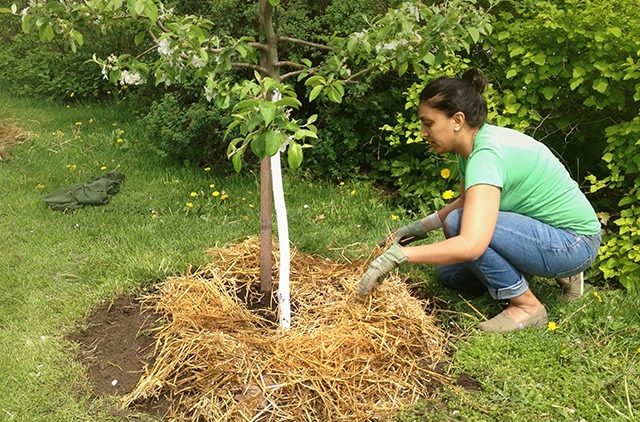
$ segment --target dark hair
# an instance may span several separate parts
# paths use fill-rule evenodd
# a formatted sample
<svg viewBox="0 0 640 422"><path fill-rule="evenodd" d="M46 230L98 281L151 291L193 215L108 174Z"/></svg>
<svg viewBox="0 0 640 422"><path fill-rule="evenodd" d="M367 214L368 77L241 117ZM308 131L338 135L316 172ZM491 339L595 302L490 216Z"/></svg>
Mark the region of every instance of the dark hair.
<svg viewBox="0 0 640 422"><path fill-rule="evenodd" d="M422 91L419 98L421 104L425 103L432 107L445 113L448 117L452 117L456 112L463 112L467 123L472 127L480 127L484 122L487 116L487 104L482 94L488 82L486 78L480 70L474 68L470 68L459 78L440 77L429 83Z"/></svg>

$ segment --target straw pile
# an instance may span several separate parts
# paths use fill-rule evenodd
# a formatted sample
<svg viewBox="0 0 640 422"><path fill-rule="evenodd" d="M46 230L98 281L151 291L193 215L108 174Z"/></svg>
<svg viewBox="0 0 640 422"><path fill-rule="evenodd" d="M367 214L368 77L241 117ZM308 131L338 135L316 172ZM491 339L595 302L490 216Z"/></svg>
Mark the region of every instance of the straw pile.
<svg viewBox="0 0 640 422"><path fill-rule="evenodd" d="M8 148L25 140L30 136L30 133L14 125L6 123L0 123L0 161L4 160L8 158L7 152Z"/></svg>
<svg viewBox="0 0 640 422"><path fill-rule="evenodd" d="M366 263L344 264L302 254L292 249L291 275L292 327L287 331L278 329L274 299L259 294L259 241L255 237L232 247L210 249L213 263L197 272L165 280L157 293L145 299L145 303L164 316L164 323L157 333L156 360L125 400L126 406L138 400L167 395L172 402L169 419L208 421L305 421L380 420L421 399L429 398L436 384L449 381L434 369L443 358L445 338L432 317L424 314L425 304L410 295L406 284L396 276L390 276L374 294L359 300L354 293ZM277 261L274 265L274 277L277 281ZM274 245L274 262L279 257Z"/></svg>

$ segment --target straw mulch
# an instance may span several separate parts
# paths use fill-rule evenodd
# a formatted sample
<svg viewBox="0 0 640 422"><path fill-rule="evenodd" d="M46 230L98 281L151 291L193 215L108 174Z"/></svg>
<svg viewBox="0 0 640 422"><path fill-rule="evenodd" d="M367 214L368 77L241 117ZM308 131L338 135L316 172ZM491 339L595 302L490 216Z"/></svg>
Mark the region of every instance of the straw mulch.
<svg viewBox="0 0 640 422"><path fill-rule="evenodd" d="M21 143L27 139L32 135L28 132L14 125L6 123L0 123L0 161L5 160L9 157L7 152L8 148L12 146Z"/></svg>
<svg viewBox="0 0 640 422"><path fill-rule="evenodd" d="M166 394L172 401L169 419L208 421L319 421L358 421L386 419L406 406L431 397L435 386L449 380L434 368L444 359L445 336L436 326L433 316L425 315L425 303L411 296L404 281L396 276L390 276L374 294L364 299L356 298L354 291L367 263L344 264L292 251L291 273L292 327L287 332L277 328L277 311L267 307L269 299L259 295L259 239L253 238L235 246L211 249L212 264L196 272L166 280L155 294L146 298L145 303L164 316L164 323L157 333L156 360L125 400L125 405ZM274 262L279 257L274 245ZM276 262L273 275L277 281Z"/></svg>

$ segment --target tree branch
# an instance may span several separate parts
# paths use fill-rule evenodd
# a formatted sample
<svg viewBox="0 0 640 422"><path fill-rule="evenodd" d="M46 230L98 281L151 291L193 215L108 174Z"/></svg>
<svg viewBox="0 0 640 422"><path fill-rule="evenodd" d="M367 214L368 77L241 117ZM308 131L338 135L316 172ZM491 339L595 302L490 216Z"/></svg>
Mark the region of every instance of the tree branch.
<svg viewBox="0 0 640 422"><path fill-rule="evenodd" d="M328 51L332 51L334 49L328 45L320 44L295 38L283 36L278 36L278 40L306 46L322 50Z"/></svg>
<svg viewBox="0 0 640 422"><path fill-rule="evenodd" d="M307 67L302 64L296 62L288 61L280 61L276 63L277 68L278 67L287 66L292 67L298 69L306 69Z"/></svg>
<svg viewBox="0 0 640 422"><path fill-rule="evenodd" d="M240 62L239 63L235 63L231 64L235 67L240 68L246 68L256 70L265 75L267 75L269 71L265 68L261 66L255 64Z"/></svg>
<svg viewBox="0 0 640 422"><path fill-rule="evenodd" d="M282 81L290 79L308 70L308 74L311 75L315 74L315 72L321 67L314 67L312 68L306 69L306 68L289 72L283 75L281 75L281 79Z"/></svg>
<svg viewBox="0 0 640 422"><path fill-rule="evenodd" d="M367 68L366 68L357 72L349 77L345 82L348 83L355 83L357 78L370 72L375 68L372 66Z"/></svg>

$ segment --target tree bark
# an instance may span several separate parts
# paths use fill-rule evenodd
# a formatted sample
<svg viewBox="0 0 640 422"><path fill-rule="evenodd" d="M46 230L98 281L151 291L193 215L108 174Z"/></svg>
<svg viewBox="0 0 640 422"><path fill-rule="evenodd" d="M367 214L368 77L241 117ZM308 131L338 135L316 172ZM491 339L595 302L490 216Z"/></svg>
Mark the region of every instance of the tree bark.
<svg viewBox="0 0 640 422"><path fill-rule="evenodd" d="M272 292L272 221L273 211L272 188L270 157L266 157L261 160L260 171L261 220L260 249L260 270L261 292ZM277 81L279 80L277 44L277 38L273 26L273 9L267 0L259 0L260 16L260 42L267 47L261 51L260 66L267 71L266 75Z"/></svg>

